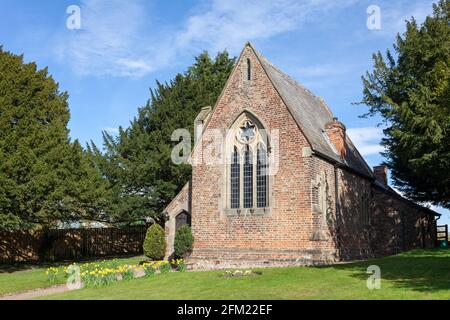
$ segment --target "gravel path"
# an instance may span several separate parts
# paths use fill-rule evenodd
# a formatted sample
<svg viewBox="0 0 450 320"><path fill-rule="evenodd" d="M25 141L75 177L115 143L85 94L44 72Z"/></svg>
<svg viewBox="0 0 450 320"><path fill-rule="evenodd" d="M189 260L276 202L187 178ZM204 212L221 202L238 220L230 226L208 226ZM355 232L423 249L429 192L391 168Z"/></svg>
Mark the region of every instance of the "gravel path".
<svg viewBox="0 0 450 320"><path fill-rule="evenodd" d="M60 285L58 286L54 286L49 288L41 289L36 289L19 293L17 293L0 297L0 300L26 300L38 297L69 291L71 289L68 289L66 285Z"/></svg>

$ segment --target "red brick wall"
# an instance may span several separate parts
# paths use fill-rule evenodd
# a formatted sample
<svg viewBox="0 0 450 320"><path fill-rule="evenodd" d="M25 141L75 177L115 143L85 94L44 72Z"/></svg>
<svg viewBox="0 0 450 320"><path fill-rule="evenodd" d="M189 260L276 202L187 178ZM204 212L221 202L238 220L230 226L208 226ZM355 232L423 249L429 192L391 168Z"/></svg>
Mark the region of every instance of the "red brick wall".
<svg viewBox="0 0 450 320"><path fill-rule="evenodd" d="M363 194L370 194L371 190L371 184L370 180L349 172L346 170L338 169L339 191L339 213L336 219L337 223L336 237L339 244L341 259L350 258L362 258L370 256L369 240L369 236L367 232L367 227L363 224L361 211Z"/></svg>
<svg viewBox="0 0 450 320"><path fill-rule="evenodd" d="M345 171L340 171L340 201L341 215L338 215L338 224L337 237L340 249L340 259L344 260L385 256L416 248L433 247L435 239L434 218L425 210L384 192L377 187L373 187L369 180ZM361 195L367 191L370 195L370 225L363 225L361 218Z"/></svg>
<svg viewBox="0 0 450 320"><path fill-rule="evenodd" d="M386 194L378 189L373 189L373 194L374 204L372 213L371 238L371 245L374 255L379 256L391 255L403 251L407 251L416 248L432 248L435 244L435 228L434 217L429 214L429 212L411 205L403 201Z"/></svg>

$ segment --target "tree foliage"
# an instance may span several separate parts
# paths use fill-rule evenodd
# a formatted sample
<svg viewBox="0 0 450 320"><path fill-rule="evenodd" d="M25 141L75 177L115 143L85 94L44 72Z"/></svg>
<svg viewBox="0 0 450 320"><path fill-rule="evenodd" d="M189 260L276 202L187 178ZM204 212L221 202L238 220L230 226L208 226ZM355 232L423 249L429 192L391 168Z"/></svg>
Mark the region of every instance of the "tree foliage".
<svg viewBox="0 0 450 320"><path fill-rule="evenodd" d="M157 82L155 89L150 91L150 99L144 107L138 109L138 115L126 129L120 128L118 136L113 136L106 132L103 133L104 153L92 143L91 148L93 156L110 184L111 196L110 204L107 211L113 221L132 221L141 220L150 217L158 221L162 218L162 212L165 207L189 179L191 172L190 166L173 164L171 158L172 149L178 143L171 141L173 131L180 128L187 128L193 135L193 122L202 107L214 105L234 65L235 59L229 57L227 52L219 53L214 60L205 52L196 58L194 64L183 74L179 74L168 83Z"/></svg>
<svg viewBox="0 0 450 320"><path fill-rule="evenodd" d="M71 143L67 126L70 115L67 101L68 97L67 92L59 92L58 85L48 73L46 68L38 71L35 63L24 64L22 56L18 56L5 51L0 46L0 229L30 228L52 226L59 222L95 217L103 205L102 201L105 189L99 173L89 155L85 153L77 141Z"/></svg>
<svg viewBox="0 0 450 320"><path fill-rule="evenodd" d="M388 50L384 57L380 52L374 54L374 70L363 77L364 91L363 103L370 107L368 115L380 114L387 125L382 143L386 148L386 163L391 170L395 186L412 199L418 201L427 201L450 208L450 58L450 0L442 0L433 6L433 15L427 17L424 23L419 26L414 18L406 22L406 32L402 35L398 35L394 47L395 55Z"/></svg>

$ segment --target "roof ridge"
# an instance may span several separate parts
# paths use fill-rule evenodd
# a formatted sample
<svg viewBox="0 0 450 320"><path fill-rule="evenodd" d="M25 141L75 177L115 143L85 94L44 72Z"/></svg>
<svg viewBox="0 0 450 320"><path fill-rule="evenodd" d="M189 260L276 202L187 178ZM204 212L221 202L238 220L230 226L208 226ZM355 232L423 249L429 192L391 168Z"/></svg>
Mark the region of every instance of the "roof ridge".
<svg viewBox="0 0 450 320"><path fill-rule="evenodd" d="M330 108L322 97L316 95L302 84L291 76L283 71L275 65L266 57L254 48L254 47L250 42L246 43L250 46L251 46L254 51L259 57L262 60L270 67L272 68L281 75L289 82L293 85L303 90L307 93L312 97L318 100L321 104L326 110L333 119L334 115Z"/></svg>

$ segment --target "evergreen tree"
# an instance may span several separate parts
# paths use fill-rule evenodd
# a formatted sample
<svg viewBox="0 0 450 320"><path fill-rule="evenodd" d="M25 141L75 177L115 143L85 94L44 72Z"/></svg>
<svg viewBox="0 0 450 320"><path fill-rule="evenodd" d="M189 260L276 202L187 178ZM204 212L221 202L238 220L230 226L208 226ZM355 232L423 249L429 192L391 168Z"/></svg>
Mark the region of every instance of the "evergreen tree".
<svg viewBox="0 0 450 320"><path fill-rule="evenodd" d="M370 106L369 115L381 114L388 127L385 131L386 138L382 142L386 149L386 163L392 171L394 184L411 199L418 201L427 201L450 208L450 61L450 0L442 0L433 6L433 15L427 17L423 25L419 26L414 18L406 22L406 31L402 36L398 34L396 45L394 45L395 55L388 50L385 58L380 52L374 55L374 70L363 77L364 91L363 103Z"/></svg>
<svg viewBox="0 0 450 320"><path fill-rule="evenodd" d="M118 136L112 136L104 131L104 155L93 143L91 149L98 164L110 183L111 199L108 211L113 221L123 222L140 220L150 217L160 221L163 209L173 198L190 178L191 168L187 165L176 165L172 163L171 156L172 149L178 143L171 141L172 132L177 129L184 128L190 130L193 140L193 122L202 107L214 105L234 65L235 59L229 57L227 52L219 53L214 61L206 52L196 58L195 63L183 74L179 74L169 83L156 82L156 89L150 91L150 98L146 105L138 110L138 115L131 123L128 129L120 128Z"/></svg>
<svg viewBox="0 0 450 320"><path fill-rule="evenodd" d="M0 48L0 229L10 229L54 226L57 222L77 219L81 216L93 216L99 201L97 193L102 191L100 175L77 142L71 144L67 127L69 119L68 96L66 92L59 92L58 85L48 73L47 69L37 70L35 63L24 64L22 56L14 55Z"/></svg>

